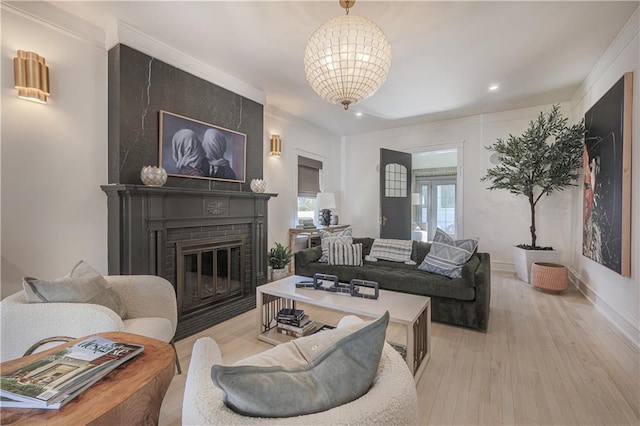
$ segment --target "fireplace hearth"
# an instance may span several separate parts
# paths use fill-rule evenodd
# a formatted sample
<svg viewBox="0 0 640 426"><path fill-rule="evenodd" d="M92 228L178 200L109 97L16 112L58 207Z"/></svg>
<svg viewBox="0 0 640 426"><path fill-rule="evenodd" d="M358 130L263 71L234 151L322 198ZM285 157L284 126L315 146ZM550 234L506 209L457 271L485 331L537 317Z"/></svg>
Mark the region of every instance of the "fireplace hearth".
<svg viewBox="0 0 640 426"><path fill-rule="evenodd" d="M181 339L254 308L255 304L255 287L267 282L267 201L276 194L260 194L238 191L215 191L185 188L162 188L133 185L114 184L101 186L108 196L108 226L109 274L146 274L162 276L174 284L178 305L178 328L175 339Z"/></svg>

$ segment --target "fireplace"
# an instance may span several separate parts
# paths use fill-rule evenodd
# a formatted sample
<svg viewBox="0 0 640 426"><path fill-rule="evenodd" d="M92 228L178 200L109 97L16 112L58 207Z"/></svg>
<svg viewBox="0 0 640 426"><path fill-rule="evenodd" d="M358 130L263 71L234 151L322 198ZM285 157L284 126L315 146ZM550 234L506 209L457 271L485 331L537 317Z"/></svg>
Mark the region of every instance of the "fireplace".
<svg viewBox="0 0 640 426"><path fill-rule="evenodd" d="M199 311L204 308L238 298L243 298L243 286L244 258L243 254L244 238L218 238L203 240L190 240L178 242L176 250L176 286L179 318L186 314Z"/></svg>
<svg viewBox="0 0 640 426"><path fill-rule="evenodd" d="M187 188L162 188L133 185L114 184L101 186L108 196L108 236L109 274L148 274L162 276L174 285L178 306L178 325L176 340L188 336L254 308L256 286L266 283L267 259L267 201L276 194L261 194L239 191L218 191Z"/></svg>

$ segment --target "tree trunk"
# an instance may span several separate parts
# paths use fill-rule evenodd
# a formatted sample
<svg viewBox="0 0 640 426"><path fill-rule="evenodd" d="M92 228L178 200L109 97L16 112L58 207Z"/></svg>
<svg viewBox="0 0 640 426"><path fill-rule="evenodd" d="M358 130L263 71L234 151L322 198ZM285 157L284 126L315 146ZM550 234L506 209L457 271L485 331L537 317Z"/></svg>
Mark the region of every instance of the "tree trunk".
<svg viewBox="0 0 640 426"><path fill-rule="evenodd" d="M530 211L531 215L531 224L530 228L531 238L531 246L532 248L536 247L536 242L537 238L536 236L535 213L535 205L533 191L529 194Z"/></svg>

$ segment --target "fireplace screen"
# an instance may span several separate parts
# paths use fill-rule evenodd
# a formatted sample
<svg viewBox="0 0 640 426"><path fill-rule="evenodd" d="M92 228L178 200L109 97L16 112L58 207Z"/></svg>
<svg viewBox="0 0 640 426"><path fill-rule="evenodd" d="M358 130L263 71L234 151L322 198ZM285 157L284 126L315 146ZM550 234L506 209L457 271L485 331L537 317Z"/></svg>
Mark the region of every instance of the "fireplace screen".
<svg viewBox="0 0 640 426"><path fill-rule="evenodd" d="M236 297L242 297L243 287L243 259L244 243L242 238L215 238L215 239L179 242L177 244L177 292L180 315Z"/></svg>

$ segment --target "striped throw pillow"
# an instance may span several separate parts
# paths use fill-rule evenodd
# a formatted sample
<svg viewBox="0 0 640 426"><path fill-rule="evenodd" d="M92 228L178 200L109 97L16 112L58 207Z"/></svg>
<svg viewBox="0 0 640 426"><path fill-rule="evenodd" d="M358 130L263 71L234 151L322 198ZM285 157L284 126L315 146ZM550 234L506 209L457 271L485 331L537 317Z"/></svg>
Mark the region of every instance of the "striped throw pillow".
<svg viewBox="0 0 640 426"><path fill-rule="evenodd" d="M362 243L352 244L346 244L331 242L330 241L328 251L328 261L329 265L362 266Z"/></svg>
<svg viewBox="0 0 640 426"><path fill-rule="evenodd" d="M366 259L370 261L376 261L379 259L397 262L403 262L415 265L411 258L413 244L413 240L381 239L375 239L370 252Z"/></svg>
<svg viewBox="0 0 640 426"><path fill-rule="evenodd" d="M329 256L329 244L330 242L346 244L350 244L353 242L352 235L352 228L350 227L338 232L332 232L324 230L320 230L322 255L319 261L321 263L327 263Z"/></svg>

